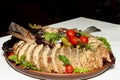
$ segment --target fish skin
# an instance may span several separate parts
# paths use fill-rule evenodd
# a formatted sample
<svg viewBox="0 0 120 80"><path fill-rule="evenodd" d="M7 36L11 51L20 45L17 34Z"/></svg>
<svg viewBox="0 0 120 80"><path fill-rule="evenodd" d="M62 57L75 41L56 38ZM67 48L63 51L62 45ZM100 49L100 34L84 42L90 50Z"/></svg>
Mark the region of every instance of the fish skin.
<svg viewBox="0 0 120 80"><path fill-rule="evenodd" d="M29 31L23 27L13 22L11 22L11 25L10 23L8 34L12 34L11 35L18 38L27 42L30 42L35 43L35 36Z"/></svg>

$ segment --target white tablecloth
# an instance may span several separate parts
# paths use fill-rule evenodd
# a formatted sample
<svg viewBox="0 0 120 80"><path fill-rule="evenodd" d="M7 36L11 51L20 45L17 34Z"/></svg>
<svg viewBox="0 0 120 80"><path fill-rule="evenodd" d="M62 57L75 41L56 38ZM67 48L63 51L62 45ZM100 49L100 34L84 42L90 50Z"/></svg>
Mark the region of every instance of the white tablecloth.
<svg viewBox="0 0 120 80"><path fill-rule="evenodd" d="M50 25L48 26L56 27L60 27L75 28L82 29L82 30L90 26L95 26L101 29L102 30L101 32L97 32L93 33L92 34L96 36L103 36L107 38L111 45L112 49L113 52L115 57L116 57L116 62L114 68L109 70L102 74L94 78L90 79L91 80L119 80L120 78L120 46L119 48L120 44L120 25L104 22L96 20L86 18L82 17L77 18L66 21ZM4 58L2 49L0 49L0 80L37 80L37 79L29 77L20 73L16 71L8 65L8 64L5 60L5 58ZM0 47L2 47L2 44L9 39L10 39L10 36L4 36L6 37L1 37L0 40Z"/></svg>

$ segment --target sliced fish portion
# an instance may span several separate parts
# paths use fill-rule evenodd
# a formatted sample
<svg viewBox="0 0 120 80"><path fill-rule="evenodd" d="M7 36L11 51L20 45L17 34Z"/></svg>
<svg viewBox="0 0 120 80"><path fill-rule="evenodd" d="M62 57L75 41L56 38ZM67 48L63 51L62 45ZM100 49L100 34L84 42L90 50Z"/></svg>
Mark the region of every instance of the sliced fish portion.
<svg viewBox="0 0 120 80"><path fill-rule="evenodd" d="M28 60L30 63L31 59L32 55L33 55L33 51L36 46L35 44L30 44L27 50L26 51L25 56L27 57L25 58L27 62Z"/></svg>
<svg viewBox="0 0 120 80"><path fill-rule="evenodd" d="M16 53L14 54L18 54L18 53L22 47L25 43L24 41L20 41L13 46L13 51Z"/></svg>
<svg viewBox="0 0 120 80"><path fill-rule="evenodd" d="M43 46L43 44L35 46L33 53L33 61L37 68L40 68L39 63L39 59L40 51L42 50Z"/></svg>
<svg viewBox="0 0 120 80"><path fill-rule="evenodd" d="M20 61L21 56L24 55L30 44L31 43L28 43L24 44L21 48L18 53L18 58Z"/></svg>
<svg viewBox="0 0 120 80"><path fill-rule="evenodd" d="M41 68L43 71L48 72L65 73L65 66L64 66L62 61L59 60L59 55L64 55L69 60L71 64L74 68L76 67L80 68L81 67L90 68L91 70L103 67L104 63L105 65L105 60L107 63L112 62L111 57L110 59L110 54L106 47L101 45L99 45L95 47L92 47L95 49L89 50L88 50L84 48L72 48L68 47L62 48L60 44L56 44L54 48L51 49L48 45L45 46L42 44L37 45L37 44L25 42L26 41L20 41L14 45L13 48L14 53L18 54L18 58L19 60L21 56L24 55L26 56L25 60L30 62L38 68Z"/></svg>
<svg viewBox="0 0 120 80"><path fill-rule="evenodd" d="M55 55L55 60L57 67L58 73L65 73L65 67L63 65L63 61L62 63L59 59L59 55L64 55L64 53L63 48L58 48Z"/></svg>

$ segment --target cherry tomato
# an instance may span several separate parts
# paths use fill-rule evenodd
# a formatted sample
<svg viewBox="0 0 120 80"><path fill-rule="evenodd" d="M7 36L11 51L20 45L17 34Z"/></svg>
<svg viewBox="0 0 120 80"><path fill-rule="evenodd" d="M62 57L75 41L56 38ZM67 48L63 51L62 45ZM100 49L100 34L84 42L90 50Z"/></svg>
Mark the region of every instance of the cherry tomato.
<svg viewBox="0 0 120 80"><path fill-rule="evenodd" d="M71 37L76 35L76 32L72 29L70 29L66 31L66 35L67 37Z"/></svg>
<svg viewBox="0 0 120 80"><path fill-rule="evenodd" d="M86 36L81 36L80 39L80 43L83 44L87 44L88 42L88 37Z"/></svg>
<svg viewBox="0 0 120 80"><path fill-rule="evenodd" d="M73 43L71 44L73 45L77 45L78 43L78 38L75 36L70 37L68 38L69 42Z"/></svg>
<svg viewBox="0 0 120 80"><path fill-rule="evenodd" d="M73 73L74 69L72 65L66 65L66 68L65 69L67 73Z"/></svg>
<svg viewBox="0 0 120 80"><path fill-rule="evenodd" d="M13 52L9 52L8 55L9 56L15 55L14 54Z"/></svg>

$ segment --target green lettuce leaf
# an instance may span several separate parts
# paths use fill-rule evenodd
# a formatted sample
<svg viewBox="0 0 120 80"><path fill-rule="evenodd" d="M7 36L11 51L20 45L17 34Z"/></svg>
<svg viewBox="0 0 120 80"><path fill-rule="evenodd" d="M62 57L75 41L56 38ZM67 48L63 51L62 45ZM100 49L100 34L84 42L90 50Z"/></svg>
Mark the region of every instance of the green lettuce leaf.
<svg viewBox="0 0 120 80"><path fill-rule="evenodd" d="M8 59L16 63L16 64L20 64L20 61L18 59L18 55L16 54L9 56Z"/></svg>
<svg viewBox="0 0 120 80"><path fill-rule="evenodd" d="M107 49L111 51L111 47L109 43L105 37L96 37L101 41L102 41L107 48Z"/></svg>
<svg viewBox="0 0 120 80"><path fill-rule="evenodd" d="M63 55L59 55L59 60L61 60L64 64L65 67L67 65L71 63L70 62L68 59L69 58L67 58Z"/></svg>
<svg viewBox="0 0 120 80"><path fill-rule="evenodd" d="M77 67L74 68L74 73L84 73L89 71L90 69L89 68L81 67L79 68Z"/></svg>
<svg viewBox="0 0 120 80"><path fill-rule="evenodd" d="M57 33L50 33L48 32L43 35L45 39L46 40L50 42L54 43L59 40L61 36Z"/></svg>

